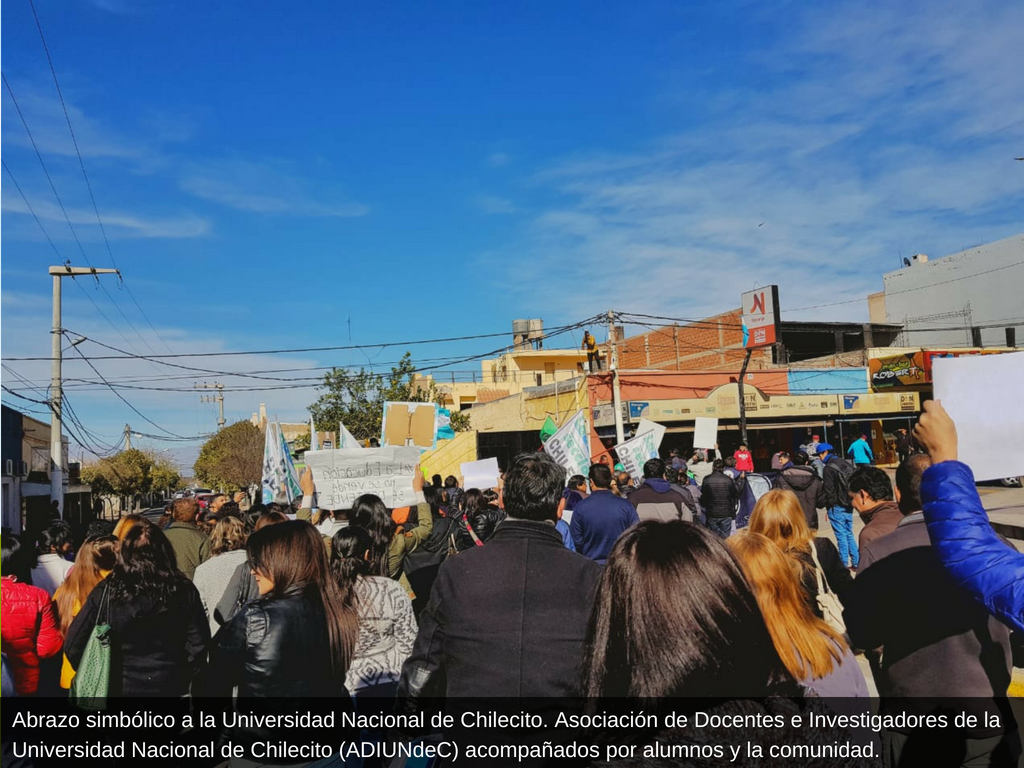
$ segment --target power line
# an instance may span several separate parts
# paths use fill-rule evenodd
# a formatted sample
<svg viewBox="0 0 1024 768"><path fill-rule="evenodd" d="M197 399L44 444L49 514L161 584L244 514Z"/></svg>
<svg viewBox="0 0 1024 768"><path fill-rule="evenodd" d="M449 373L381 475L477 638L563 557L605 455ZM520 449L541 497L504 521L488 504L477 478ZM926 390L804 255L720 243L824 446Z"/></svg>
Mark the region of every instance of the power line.
<svg viewBox="0 0 1024 768"><path fill-rule="evenodd" d="M37 28L71 137L105 245L113 267L117 269L121 282L138 309L153 331L168 350L171 351L165 340L160 335L120 274L116 261L99 212L97 203L72 124L59 82L55 68L36 8L33 0L29 0ZM144 338L140 334L140 338L146 343Z"/></svg>
<svg viewBox="0 0 1024 768"><path fill-rule="evenodd" d="M107 381L93 364L90 359L86 358L76 345L74 349L96 374L119 399L123 402L135 413L148 423L165 433L173 437L183 439L187 439L161 426L147 417L118 392L116 388Z"/></svg>
<svg viewBox="0 0 1024 768"><path fill-rule="evenodd" d="M182 358L198 358L305 353L398 347L466 341L507 336L508 331L503 332L421 340L400 341L369 344L298 348L197 353L186 353L143 355L130 353L115 355L82 357L89 360L111 360L137 358L155 361ZM594 322L596 316L574 324L557 327L545 333L545 338L553 337L562 333ZM51 361L52 357L8 357L8 361ZM509 345L504 345L496 350L484 354L498 354ZM235 375L226 371L223 375Z"/></svg>

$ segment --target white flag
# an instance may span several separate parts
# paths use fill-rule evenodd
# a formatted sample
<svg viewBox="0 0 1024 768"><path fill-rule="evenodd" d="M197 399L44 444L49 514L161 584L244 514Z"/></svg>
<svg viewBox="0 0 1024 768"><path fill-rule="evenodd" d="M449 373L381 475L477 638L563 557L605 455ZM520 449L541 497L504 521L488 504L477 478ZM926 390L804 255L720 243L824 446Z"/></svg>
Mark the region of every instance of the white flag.
<svg viewBox="0 0 1024 768"><path fill-rule="evenodd" d="M337 448L341 449L362 448L365 447L356 440L346 428L343 423L339 422L339 426L338 443Z"/></svg>
<svg viewBox="0 0 1024 768"><path fill-rule="evenodd" d="M313 417L311 415L310 420L310 450L319 450L319 442L317 432L313 421Z"/></svg>

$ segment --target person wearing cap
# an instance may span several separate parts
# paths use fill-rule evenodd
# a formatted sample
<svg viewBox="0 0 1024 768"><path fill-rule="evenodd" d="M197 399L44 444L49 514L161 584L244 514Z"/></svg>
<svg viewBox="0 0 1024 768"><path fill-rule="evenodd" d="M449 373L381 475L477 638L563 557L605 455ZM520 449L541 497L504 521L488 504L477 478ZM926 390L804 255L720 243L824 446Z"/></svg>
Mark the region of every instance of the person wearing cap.
<svg viewBox="0 0 1024 768"><path fill-rule="evenodd" d="M827 511L827 516L836 538L842 564L856 570L859 563L859 551L856 539L853 534L853 511L849 493L849 479L855 470L848 461L833 453L833 445L821 442L818 447L821 460L824 464L822 497Z"/></svg>

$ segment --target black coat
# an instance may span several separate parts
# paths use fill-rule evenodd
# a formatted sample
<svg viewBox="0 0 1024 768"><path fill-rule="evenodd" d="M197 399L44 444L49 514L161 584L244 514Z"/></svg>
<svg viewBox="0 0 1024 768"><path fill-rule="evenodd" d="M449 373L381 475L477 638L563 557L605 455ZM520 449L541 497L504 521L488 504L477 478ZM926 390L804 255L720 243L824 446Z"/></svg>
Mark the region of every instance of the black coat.
<svg viewBox="0 0 1024 768"><path fill-rule="evenodd" d="M818 526L817 507L824 507L823 485L822 481L812 467L791 465L778 474L776 481L778 488L791 491L797 496L809 527L816 530Z"/></svg>
<svg viewBox="0 0 1024 768"><path fill-rule="evenodd" d="M823 474L823 487L822 500L827 508L839 506L850 508L851 504L847 491L848 487L848 479L854 468L847 460L837 456L831 456L825 464Z"/></svg>
<svg viewBox="0 0 1024 768"><path fill-rule="evenodd" d="M201 671L205 661L205 649L210 637L208 620L196 587L183 576L174 576L168 601L159 601L150 593L144 593L127 602L108 597L110 610L104 605L104 617L108 615L112 631L114 667L111 672L111 694L129 697L176 697L189 693L192 682ZM68 631L65 641L65 652L72 666L77 669L96 623L101 599L106 588L111 587L114 575L93 589Z"/></svg>
<svg viewBox="0 0 1024 768"><path fill-rule="evenodd" d="M744 476L733 479L723 472L713 472L703 479L701 487L701 504L708 518L735 518L738 503L747 483Z"/></svg>
<svg viewBox="0 0 1024 768"><path fill-rule="evenodd" d="M429 601L420 619L419 633L412 653L404 665L398 695L402 696L446 695L450 697L491 697L568 696L577 693L585 634L601 567L595 562L566 549L556 528L548 523L506 519L484 547L475 547L448 559L441 567Z"/></svg>
<svg viewBox="0 0 1024 768"><path fill-rule="evenodd" d="M332 675L331 670L327 624L323 610L316 600L299 593L277 598L265 597L249 602L226 624L217 632L210 647L210 666L203 688L205 695L230 695L232 687L238 686L238 698L261 697L304 697L337 696L344 692L344 681Z"/></svg>

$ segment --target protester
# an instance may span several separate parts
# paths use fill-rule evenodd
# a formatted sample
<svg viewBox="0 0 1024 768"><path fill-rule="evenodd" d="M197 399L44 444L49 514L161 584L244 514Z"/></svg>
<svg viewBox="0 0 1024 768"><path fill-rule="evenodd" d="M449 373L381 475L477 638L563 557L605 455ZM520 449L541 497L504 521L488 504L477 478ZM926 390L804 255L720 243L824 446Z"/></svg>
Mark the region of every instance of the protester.
<svg viewBox="0 0 1024 768"><path fill-rule="evenodd" d="M686 466L686 461L681 456L678 448L673 448L670 452L670 465L672 469L679 470L685 470Z"/></svg>
<svg viewBox="0 0 1024 768"><path fill-rule="evenodd" d="M84 541L77 554L73 568L54 595L54 600L62 635L66 635L74 619L95 587L111 573L117 561L119 542L113 535L88 538ZM69 689L76 672L65 655L63 659L60 681L60 688Z"/></svg>
<svg viewBox="0 0 1024 768"><path fill-rule="evenodd" d="M456 537L458 533L459 521L458 516L446 516L441 507L443 491L428 485L423 491L424 497L431 511L433 525L430 535L415 549L407 554L403 566L404 574L414 594L413 605L414 612L418 617L426 605L440 566L449 555L457 552Z"/></svg>
<svg viewBox="0 0 1024 768"><path fill-rule="evenodd" d="M32 696L38 691L40 660L53 657L61 651L62 638L58 627L56 613L49 594L42 588L31 585L29 552L22 547L19 536L4 533L0 542L2 553L0 587L0 640L18 696Z"/></svg>
<svg viewBox="0 0 1024 768"><path fill-rule="evenodd" d="M791 465L791 458L789 453L785 451L780 451L773 454L771 461L771 469L774 471L780 471Z"/></svg>
<svg viewBox="0 0 1024 768"><path fill-rule="evenodd" d="M210 648L208 672L202 682L202 693L228 700L237 689L237 710L262 716L294 714L300 703L308 711L332 703L345 694L345 677L353 656L359 631L357 611L346 600L330 571L323 539L307 521L296 520L268 526L252 534L247 543L248 559L258 584L259 597L245 605L215 636ZM268 738L258 727L236 726L223 735L235 743L247 743Z"/></svg>
<svg viewBox="0 0 1024 768"><path fill-rule="evenodd" d="M736 460L736 469L741 472L754 472L753 457L746 444L741 443L733 455Z"/></svg>
<svg viewBox="0 0 1024 768"><path fill-rule="evenodd" d="M688 463L689 472L693 475L694 481L697 486L702 486L704 479L710 475L713 471L713 463L708 460L707 453L699 449L694 451L692 456Z"/></svg>
<svg viewBox="0 0 1024 768"><path fill-rule="evenodd" d="M807 602L798 572L793 561L777 545L764 535L745 530L730 538L727 544L739 561L760 607L776 650L791 675L811 694L827 698L865 697L869 696L866 682L854 656L842 635L814 614Z"/></svg>
<svg viewBox="0 0 1024 768"><path fill-rule="evenodd" d="M492 537L497 527L505 518L505 514L495 506L487 504L483 497L483 493L478 489L469 489L463 496L463 512L459 520L457 540L457 546L460 551L476 546L481 546Z"/></svg>
<svg viewBox="0 0 1024 768"><path fill-rule="evenodd" d="M391 579L371 574L367 557L372 546L368 532L360 528L353 527L337 532L332 541L330 565L332 575L338 583L342 597L342 604L358 612L358 637L344 684L351 695L394 696L404 661L411 653L418 630L410 599L398 583Z"/></svg>
<svg viewBox="0 0 1024 768"><path fill-rule="evenodd" d="M896 430L895 439L895 446L897 451L899 463L902 464L908 457L912 451L912 444L906 428L900 428Z"/></svg>
<svg viewBox="0 0 1024 768"><path fill-rule="evenodd" d="M109 577L91 593L69 628L65 641L65 651L71 664L79 673L83 653L97 623L109 623L115 640L119 674L112 675L110 695L129 697L179 697L188 693L192 682L202 668L209 639L209 628L196 587L176 568L174 551L165 533L145 519L130 529L120 545L118 561Z"/></svg>
<svg viewBox="0 0 1024 768"><path fill-rule="evenodd" d="M220 625L215 616L215 611L229 584L232 576L239 566L247 562L247 557L245 548L247 539L244 523L236 517L224 517L217 522L211 535L210 544L211 557L196 568L193 581L199 593L202 604L207 616L211 634L215 634Z"/></svg>
<svg viewBox="0 0 1024 768"><path fill-rule="evenodd" d="M114 529L113 534L119 541L123 541L129 530L137 524L145 519L140 515L134 514L130 514L121 517L117 522ZM168 506L172 507L174 505L170 504Z"/></svg>
<svg viewBox="0 0 1024 768"><path fill-rule="evenodd" d="M611 489L614 494L620 498L627 499L634 489L632 476L627 472L623 470L615 472Z"/></svg>
<svg viewBox="0 0 1024 768"><path fill-rule="evenodd" d="M1012 658L1009 629L959 589L942 564L930 542L921 507L921 480L932 461L927 455L915 455L899 466L896 476L896 497L904 518L893 532L866 545L860 571L844 599L845 619L851 643L858 648L883 647L880 676L875 679L881 698L881 713L928 715L952 710L965 712L977 720L937 734L894 726L883 734L883 753L889 765L1015 765L1021 749L1015 721L1005 697L1011 678Z"/></svg>
<svg viewBox="0 0 1024 768"><path fill-rule="evenodd" d="M194 499L185 498L174 501L172 513L172 522L165 531L166 537L172 547L178 569L190 579L194 576L196 567L210 557L209 538L196 524L199 508Z"/></svg>
<svg viewBox="0 0 1024 768"><path fill-rule="evenodd" d="M448 499L449 511L449 515L453 511L462 512L463 501L465 493L464 489L460 487L456 477L449 475L444 482L444 489Z"/></svg>
<svg viewBox="0 0 1024 768"><path fill-rule="evenodd" d="M567 525L571 523L571 519L577 503L588 496L587 487L587 479L582 475L573 475L569 479L560 504L560 508L563 514L561 518Z"/></svg>
<svg viewBox="0 0 1024 768"><path fill-rule="evenodd" d="M699 496L699 489L690 484L688 476L685 469L675 469L668 467L665 473L665 478L669 483L671 489L681 495L692 520L704 525L704 517L700 510L697 500Z"/></svg>
<svg viewBox="0 0 1024 768"><path fill-rule="evenodd" d="M348 510L342 510L319 510L318 515L312 522L322 537L326 539L332 539L335 533L349 525Z"/></svg>
<svg viewBox="0 0 1024 768"><path fill-rule="evenodd" d="M722 539L727 538L731 533L740 497L745 487L745 477L742 473L739 478L733 479L724 474L725 465L723 460L717 458L712 464L712 473L705 478L701 485L701 505L707 521L707 527Z"/></svg>
<svg viewBox="0 0 1024 768"><path fill-rule="evenodd" d="M818 508L824 506L823 487L821 479L812 467L808 466L809 458L807 453L800 451L793 456L793 461L777 476L776 483L778 488L793 492L799 501L809 528L814 531L818 531Z"/></svg>
<svg viewBox="0 0 1024 768"><path fill-rule="evenodd" d="M864 434L860 434L857 439L852 442L846 454L851 457L856 467L869 466L874 463L874 454Z"/></svg>
<svg viewBox="0 0 1024 768"><path fill-rule="evenodd" d="M258 586L248 562L243 562L238 564L228 583L220 600L214 608L213 618L220 625L226 624L245 604L259 596ZM275 525L289 521L288 517L280 511L268 509L260 515L253 528L256 532L270 525Z"/></svg>
<svg viewBox="0 0 1024 768"><path fill-rule="evenodd" d="M364 494L355 500L350 516L350 525L364 528L369 532L373 545L371 563L371 573L400 580L408 592L412 590L402 570L405 556L430 536L433 523L428 504L417 505L417 517L414 525L410 525L407 530L398 530L381 498L372 494Z"/></svg>
<svg viewBox="0 0 1024 768"><path fill-rule="evenodd" d="M748 530L766 536L800 566L800 577L810 609L818 618L825 618L825 612L820 604L817 573L821 573L824 584L842 603L852 581L852 577L841 561L836 546L828 539L815 536L807 526L803 511L794 493L774 488L759 498L751 514Z"/></svg>
<svg viewBox="0 0 1024 768"><path fill-rule="evenodd" d="M955 424L938 401L925 402L923 413L914 434L931 458L934 465L925 471L921 486L923 512L935 553L955 582L997 617L1020 632L1024 632L1024 556L997 536L992 529L976 488L973 474L968 466L958 461L958 441Z"/></svg>
<svg viewBox="0 0 1024 768"><path fill-rule="evenodd" d="M848 491L852 508L857 511L865 525L859 535L858 541L860 550L876 539L893 532L904 518L894 498L892 484L887 473L877 467L865 466L855 470L849 478Z"/></svg>
<svg viewBox="0 0 1024 768"><path fill-rule="evenodd" d="M58 521L40 534L38 539L36 564L31 570L31 583L35 586L43 589L52 597L73 566L73 562L66 559L72 548L70 530L66 523Z"/></svg>
<svg viewBox="0 0 1024 768"><path fill-rule="evenodd" d="M577 503L570 526L571 536L578 553L599 563L604 563L615 541L625 530L640 521L635 508L628 500L615 495L610 489L612 473L609 467L599 462L590 466L589 477L592 490L591 495Z"/></svg>
<svg viewBox="0 0 1024 768"><path fill-rule="evenodd" d="M573 695L578 692L580 649L601 568L591 560L566 550L554 526L566 472L543 452L519 455L506 470L503 497L508 517L485 547L474 548L447 560L441 567L427 607L422 615L413 653L403 666L399 695L410 698L434 694L471 697L532 697ZM610 472L605 468L601 475L606 488L610 483ZM581 513L577 507L574 524Z"/></svg>
<svg viewBox="0 0 1024 768"><path fill-rule="evenodd" d="M853 532L853 523L852 508L849 496L849 479L855 469L848 461L834 454L832 444L822 443L819 447L819 455L824 463L823 478L823 500L827 510L827 516L836 538L841 563L855 571L859 563L859 550Z"/></svg>
<svg viewBox="0 0 1024 768"><path fill-rule="evenodd" d="M229 497L224 494L216 494L211 500L209 506L209 513L216 516L224 505L229 502Z"/></svg>
<svg viewBox="0 0 1024 768"><path fill-rule="evenodd" d="M691 507L692 499L687 492L680 493L672 489L666 477L666 465L660 458L654 458L647 461L643 466L644 484L629 495L629 502L635 508L639 520L658 520L664 522L672 520L685 520L692 523L693 515Z"/></svg>

